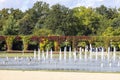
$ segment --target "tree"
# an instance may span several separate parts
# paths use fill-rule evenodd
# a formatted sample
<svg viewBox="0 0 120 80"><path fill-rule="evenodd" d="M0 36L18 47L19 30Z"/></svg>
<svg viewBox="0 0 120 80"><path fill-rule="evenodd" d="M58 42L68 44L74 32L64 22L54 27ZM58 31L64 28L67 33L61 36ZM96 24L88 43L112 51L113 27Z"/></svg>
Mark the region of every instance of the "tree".
<svg viewBox="0 0 120 80"><path fill-rule="evenodd" d="M108 19L113 19L117 17L118 15L118 13L116 9L115 8L111 9L113 8L108 8L103 5L101 5L101 6L96 8L96 12L102 15Z"/></svg>
<svg viewBox="0 0 120 80"><path fill-rule="evenodd" d="M115 29L113 33L114 36L120 36L120 27L116 29Z"/></svg>
<svg viewBox="0 0 120 80"><path fill-rule="evenodd" d="M10 8L12 9L9 9L10 16L11 14L14 18L14 19L18 20L22 18L24 14L23 13L21 10L17 9L16 9Z"/></svg>
<svg viewBox="0 0 120 80"><path fill-rule="evenodd" d="M19 30L17 26L16 25L16 21L12 15L10 15L9 18L8 18L3 26L3 35L17 35L18 34L18 30Z"/></svg>
<svg viewBox="0 0 120 80"><path fill-rule="evenodd" d="M114 24L112 24L114 19L118 17L119 13L118 15L118 12L116 8L108 8L103 5L101 5L101 6L96 8L95 11L96 9L96 13L101 15L100 22L100 28L98 29L99 31L98 30L98 35L102 35L102 34L108 27L109 26L114 27L112 25Z"/></svg>
<svg viewBox="0 0 120 80"><path fill-rule="evenodd" d="M30 14L31 18L32 22L33 20L33 25L38 28L44 27L43 26L44 22L48 14L49 8L49 4L46 3L41 1L37 1L32 8L27 11L26 13Z"/></svg>
<svg viewBox="0 0 120 80"><path fill-rule="evenodd" d="M31 19L31 16L28 14L27 13L24 17L17 22L17 26L19 27L19 34L24 35L28 35L32 34L33 30L34 27L32 23L33 23Z"/></svg>
<svg viewBox="0 0 120 80"><path fill-rule="evenodd" d="M3 8L0 12L0 18L5 20L8 19L9 15L9 9L7 8Z"/></svg>
<svg viewBox="0 0 120 80"><path fill-rule="evenodd" d="M100 19L100 15L99 15L96 13L95 12L92 8L88 8L81 6L83 7L80 7L74 8L74 14L78 19L79 20L77 24L78 24L78 29L82 36L83 35L96 35L97 33L98 27L99 29Z"/></svg>
<svg viewBox="0 0 120 80"><path fill-rule="evenodd" d="M113 27L108 27L103 33L102 35L105 36L113 36L114 31Z"/></svg>
<svg viewBox="0 0 120 80"><path fill-rule="evenodd" d="M120 27L120 16L116 17L118 18L114 18L111 24L112 27L116 28Z"/></svg>
<svg viewBox="0 0 120 80"><path fill-rule="evenodd" d="M49 14L46 20L45 19L45 24L44 24L46 28L51 29L49 30L53 30L51 31L56 35L75 35L76 30L75 32L74 28L75 30L74 25L75 19L74 19L72 10L71 10L64 6L59 5L61 4L55 4L57 5L53 5L50 10L49 13Z"/></svg>
<svg viewBox="0 0 120 80"><path fill-rule="evenodd" d="M5 25L5 23L9 16L9 9L7 8L5 9L4 7L1 11L0 9L0 33L2 36L3 32L2 34L3 30L3 25Z"/></svg>
<svg viewBox="0 0 120 80"><path fill-rule="evenodd" d="M52 35L52 31L48 29L34 29L34 34L33 35L41 36L45 36Z"/></svg>

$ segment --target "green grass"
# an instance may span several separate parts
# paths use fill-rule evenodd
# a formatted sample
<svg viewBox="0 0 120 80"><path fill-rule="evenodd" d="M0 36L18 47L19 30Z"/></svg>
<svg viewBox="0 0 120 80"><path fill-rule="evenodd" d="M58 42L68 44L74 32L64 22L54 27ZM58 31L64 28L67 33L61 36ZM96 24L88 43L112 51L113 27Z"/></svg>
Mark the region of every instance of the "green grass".
<svg viewBox="0 0 120 80"><path fill-rule="evenodd" d="M4 57L8 56L9 57L33 57L34 55L34 53L10 53L4 52L0 52L0 57ZM59 57L59 54L53 54L53 58ZM37 57L37 54L36 55ZM41 53L41 55L42 55L42 54ZM49 54L49 56L50 56L50 55ZM63 56L63 55L62 54L62 56Z"/></svg>
<svg viewBox="0 0 120 80"><path fill-rule="evenodd" d="M12 57L33 57L35 55L32 53L10 53L4 52L0 52L0 57L7 57L5 56ZM53 54L53 58L59 58L59 51L58 54ZM120 57L120 52L116 52L116 55ZM68 58L69 57L69 53L67 51L66 57ZM62 59L64 57L64 53L62 53ZM84 57L84 54L82 54L82 57ZM79 55L79 53L77 56L78 59ZM95 56L96 55L92 56L95 57ZM99 55L98 55L99 57L101 56ZM106 54L105 56L107 56ZM89 53L88 54L89 56ZM36 53L36 55L37 55L37 54ZM49 56L50 56L50 55L49 54ZM73 55L72 56L73 58ZM111 54L111 56L112 56L112 55Z"/></svg>
<svg viewBox="0 0 120 80"><path fill-rule="evenodd" d="M0 57L7 57L5 56L12 57L17 57L15 56L20 57L33 57L33 53L23 53L25 54L21 53L12 53L0 52Z"/></svg>

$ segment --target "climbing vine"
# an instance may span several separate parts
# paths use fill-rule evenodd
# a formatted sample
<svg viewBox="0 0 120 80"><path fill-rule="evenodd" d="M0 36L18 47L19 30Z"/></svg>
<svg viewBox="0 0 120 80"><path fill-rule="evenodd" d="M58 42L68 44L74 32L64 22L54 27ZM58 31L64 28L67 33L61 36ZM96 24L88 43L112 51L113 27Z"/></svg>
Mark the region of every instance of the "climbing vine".
<svg viewBox="0 0 120 80"><path fill-rule="evenodd" d="M28 48L28 44L30 41L30 36L20 36L22 37L23 45L23 49L25 52Z"/></svg>
<svg viewBox="0 0 120 80"><path fill-rule="evenodd" d="M13 50L12 49L13 40L15 39L15 36L6 36L6 39L7 51Z"/></svg>

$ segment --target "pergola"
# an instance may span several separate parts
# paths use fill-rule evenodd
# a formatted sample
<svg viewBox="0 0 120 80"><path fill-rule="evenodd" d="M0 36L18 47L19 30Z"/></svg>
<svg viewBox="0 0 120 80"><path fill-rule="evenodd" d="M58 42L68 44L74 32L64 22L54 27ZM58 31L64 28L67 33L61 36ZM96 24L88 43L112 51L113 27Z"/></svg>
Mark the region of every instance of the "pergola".
<svg viewBox="0 0 120 80"><path fill-rule="evenodd" d="M120 37L118 36L20 36L16 35L18 36L0 36L0 41L5 41L5 43L7 47L7 51L11 51L12 49L12 45L14 40L18 41L22 41L23 45L23 50L26 51L28 47L29 42L35 41L38 42L39 45L43 43L45 39L46 40L49 41L47 42L52 41L56 43L56 45L54 45L54 50L57 51L59 50L60 46L60 45L62 42L66 42L66 41L71 43L71 47L73 48L77 48L78 42L87 42L87 44L88 46L93 43L96 42L102 42L104 45L104 47L108 47L109 46L111 42L118 42L120 41ZM39 46L38 48L40 48Z"/></svg>

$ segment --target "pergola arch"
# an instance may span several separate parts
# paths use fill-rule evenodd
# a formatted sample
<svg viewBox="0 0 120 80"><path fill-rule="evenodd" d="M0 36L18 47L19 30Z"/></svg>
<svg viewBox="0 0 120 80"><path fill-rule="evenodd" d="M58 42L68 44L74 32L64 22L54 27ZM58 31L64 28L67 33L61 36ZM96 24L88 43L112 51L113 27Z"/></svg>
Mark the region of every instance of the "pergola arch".
<svg viewBox="0 0 120 80"><path fill-rule="evenodd" d="M18 36L0 36L0 41L5 41L5 45L7 46L7 51L13 50L12 49L12 45L14 44L13 41L17 39L21 39L19 40L22 41L23 45L23 49L25 52L28 48L28 45L30 41L33 42L31 41L35 41L39 44L38 48L41 48L40 44L43 44L41 43L45 41L43 40L47 40L49 43L50 41L54 43L53 46L54 44L54 50L57 51L60 49L60 44L63 42L67 41L71 43L72 50L74 50L74 48L77 48L78 42L83 41L87 42L88 46L89 45L95 42L101 42L103 43L105 48L109 46L111 44L111 40L113 42L118 42L120 41L120 37L118 36L110 36L112 37L108 36L20 36L16 35Z"/></svg>

